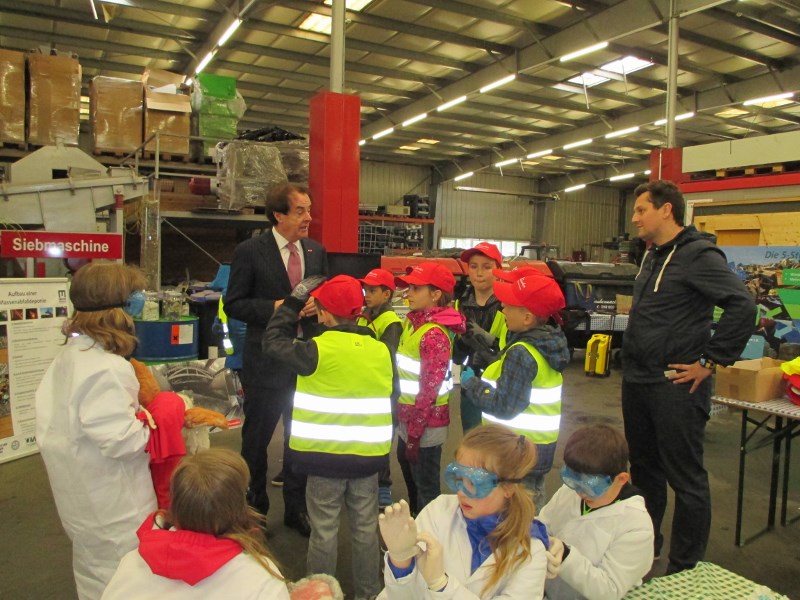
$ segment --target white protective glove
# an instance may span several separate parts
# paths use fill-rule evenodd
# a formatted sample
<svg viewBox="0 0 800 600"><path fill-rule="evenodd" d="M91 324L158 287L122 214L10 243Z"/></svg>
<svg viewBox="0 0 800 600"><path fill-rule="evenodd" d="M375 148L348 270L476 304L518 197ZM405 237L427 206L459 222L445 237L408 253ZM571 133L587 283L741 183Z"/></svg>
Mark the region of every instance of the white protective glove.
<svg viewBox="0 0 800 600"><path fill-rule="evenodd" d="M438 539L428 532L420 532L417 537L417 540L425 543L426 547L424 551L418 556L417 561L418 567L430 590L434 591L438 591L444 588L448 582L448 578L444 570L443 559L443 548Z"/></svg>
<svg viewBox="0 0 800 600"><path fill-rule="evenodd" d="M558 538L551 536L549 538L550 546L546 553L547 563L547 579L555 579L559 574L564 552L564 543Z"/></svg>
<svg viewBox="0 0 800 600"><path fill-rule="evenodd" d="M417 545L417 530L415 520L411 517L409 506L405 500L385 508L384 513L379 516L379 526L381 534L388 549L390 559L395 563L406 561L417 555L420 549Z"/></svg>

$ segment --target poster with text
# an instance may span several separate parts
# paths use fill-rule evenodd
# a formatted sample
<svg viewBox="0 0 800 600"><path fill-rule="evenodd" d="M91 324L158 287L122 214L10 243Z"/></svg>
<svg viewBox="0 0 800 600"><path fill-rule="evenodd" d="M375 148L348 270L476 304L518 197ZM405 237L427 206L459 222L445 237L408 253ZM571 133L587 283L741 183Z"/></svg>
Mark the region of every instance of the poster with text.
<svg viewBox="0 0 800 600"><path fill-rule="evenodd" d="M61 328L71 309L68 298L68 283L66 278L20 279L0 279L0 463L37 452L35 414L35 392L48 367L62 346L64 339Z"/></svg>

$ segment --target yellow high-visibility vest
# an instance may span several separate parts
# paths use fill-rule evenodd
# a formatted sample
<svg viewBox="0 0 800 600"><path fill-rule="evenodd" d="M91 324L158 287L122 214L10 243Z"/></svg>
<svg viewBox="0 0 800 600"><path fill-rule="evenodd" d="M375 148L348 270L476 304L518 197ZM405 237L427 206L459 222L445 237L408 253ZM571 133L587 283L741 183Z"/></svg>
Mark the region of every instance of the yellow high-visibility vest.
<svg viewBox="0 0 800 600"><path fill-rule="evenodd" d="M420 345L423 335L435 327L441 330L451 339L449 332L441 325L434 323L425 323L415 331L411 322L407 320L402 333L397 351L396 358L400 389L399 404L414 405L416 397L420 390L421 363L420 358ZM448 370L437 394L436 405L448 405L450 392L453 388L452 365Z"/></svg>
<svg viewBox="0 0 800 600"><path fill-rule="evenodd" d="M373 321L369 322L366 318L362 316L357 319L357 324L361 326L366 326L376 332L376 338L380 340L388 326L394 323L401 323L400 317L392 310L387 310L376 317Z"/></svg>

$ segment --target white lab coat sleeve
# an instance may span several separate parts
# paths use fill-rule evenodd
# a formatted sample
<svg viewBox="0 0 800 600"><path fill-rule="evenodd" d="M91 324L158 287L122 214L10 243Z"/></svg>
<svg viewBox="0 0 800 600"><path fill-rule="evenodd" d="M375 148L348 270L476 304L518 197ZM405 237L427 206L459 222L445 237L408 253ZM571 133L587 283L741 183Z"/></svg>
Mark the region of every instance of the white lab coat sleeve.
<svg viewBox="0 0 800 600"><path fill-rule="evenodd" d="M135 416L138 405L138 399L132 396L130 391L122 384L114 370L95 371L82 381L76 395L80 398L78 409L78 416L83 433L97 445L101 454L112 459L141 454L144 450L150 435L149 428Z"/></svg>

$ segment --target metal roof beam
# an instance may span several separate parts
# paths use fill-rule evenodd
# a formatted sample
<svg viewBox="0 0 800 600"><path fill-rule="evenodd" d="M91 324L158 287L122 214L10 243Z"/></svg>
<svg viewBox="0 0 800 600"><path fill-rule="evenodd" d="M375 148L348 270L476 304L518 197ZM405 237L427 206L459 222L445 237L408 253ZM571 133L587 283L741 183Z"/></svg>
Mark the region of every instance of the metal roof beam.
<svg viewBox="0 0 800 600"><path fill-rule="evenodd" d="M783 42L796 46L800 46L800 35L789 33L772 25L755 18L742 14L738 8L722 7L712 9L708 12L716 19Z"/></svg>
<svg viewBox="0 0 800 600"><path fill-rule="evenodd" d="M727 83L733 83L740 80L739 78L729 74L723 74L685 58L679 57L678 62L678 66L679 70L704 76L710 79L712 83L720 84ZM632 56L644 60L650 61L660 66L664 67L668 67L668 60L667 53L663 52L659 52L651 48L646 50L631 48L615 43L609 44L609 50L624 56Z"/></svg>
<svg viewBox="0 0 800 600"><path fill-rule="evenodd" d="M570 186L595 183L607 179L612 176L624 173L641 173L650 168L649 159L634 161L621 165L617 169L617 165L600 168L594 168L581 172L554 178L547 178L542 182L540 191L547 192L561 191Z"/></svg>
<svg viewBox="0 0 800 600"><path fill-rule="evenodd" d="M776 29L794 36L800 37L800 25L798 22L783 18L774 14L773 12L756 7L745 3L738 2L733 6L722 6L718 9L737 15L742 15Z"/></svg>
<svg viewBox="0 0 800 600"><path fill-rule="evenodd" d="M158 0L129 0L131 5L127 8L144 10L150 12L165 13L173 16L188 17L206 21L213 23L217 22L221 14L215 11L203 9L195 8L188 4L183 4Z"/></svg>

